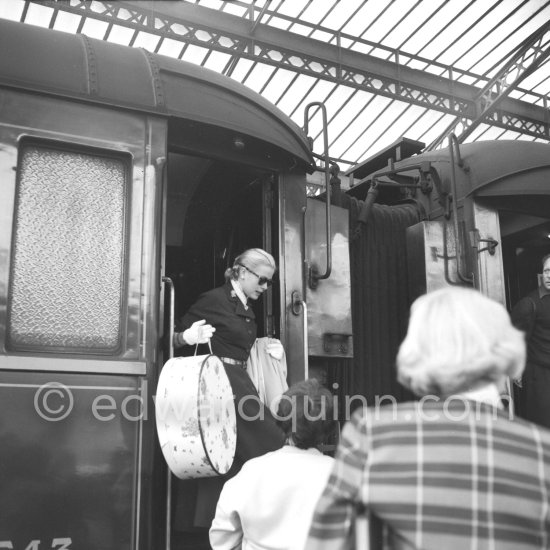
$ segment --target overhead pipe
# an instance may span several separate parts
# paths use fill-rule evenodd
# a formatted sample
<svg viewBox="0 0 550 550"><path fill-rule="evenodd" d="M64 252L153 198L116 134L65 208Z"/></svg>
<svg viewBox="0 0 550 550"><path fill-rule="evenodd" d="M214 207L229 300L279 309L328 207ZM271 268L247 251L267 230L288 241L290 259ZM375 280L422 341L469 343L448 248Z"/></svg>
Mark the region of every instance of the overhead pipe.
<svg viewBox="0 0 550 550"><path fill-rule="evenodd" d="M352 237L352 241L357 240L361 235L363 227L366 227L372 208L378 196L379 192L377 184L373 182L368 190L366 198L362 206L358 216L357 221Z"/></svg>

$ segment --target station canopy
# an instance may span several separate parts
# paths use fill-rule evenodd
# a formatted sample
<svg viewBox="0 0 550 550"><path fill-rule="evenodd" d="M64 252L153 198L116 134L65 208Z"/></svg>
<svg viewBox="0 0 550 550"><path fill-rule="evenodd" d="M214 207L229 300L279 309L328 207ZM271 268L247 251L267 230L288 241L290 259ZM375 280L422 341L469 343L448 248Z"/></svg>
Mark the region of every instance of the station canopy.
<svg viewBox="0 0 550 550"><path fill-rule="evenodd" d="M189 61L226 75L263 95L304 128L306 105L308 116L307 130L317 154L323 154L328 142L328 152L344 172L405 137L430 150L447 145L448 134L454 133L462 143L493 138L550 142L550 0L184 0L162 1L1 0L0 17L126 45ZM327 133L323 135L323 111L319 104L325 105Z"/></svg>

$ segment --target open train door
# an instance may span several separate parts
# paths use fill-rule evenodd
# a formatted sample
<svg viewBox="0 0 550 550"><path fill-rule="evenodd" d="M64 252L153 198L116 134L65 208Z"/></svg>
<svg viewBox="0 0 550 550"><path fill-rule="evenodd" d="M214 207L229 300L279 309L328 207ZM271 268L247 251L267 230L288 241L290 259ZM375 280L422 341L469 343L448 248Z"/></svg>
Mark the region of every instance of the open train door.
<svg viewBox="0 0 550 550"><path fill-rule="evenodd" d="M520 299L540 284L539 277L542 270L541 261L542 257L550 252L550 191L548 187L548 173L550 166L542 166L535 157L530 168L516 172L507 177L481 186L475 191L473 208L475 227L471 239L473 248L477 257L477 283L483 293L504 304L511 310ZM510 384L508 388L510 399L516 413L522 415L521 389Z"/></svg>
<svg viewBox="0 0 550 550"><path fill-rule="evenodd" d="M287 356L288 372L288 385L307 378L307 308L305 300L303 268L304 270L304 220L306 204L306 184L304 176L289 174L281 176L278 188L279 218L279 243L279 270L281 313L281 323L284 328L284 343Z"/></svg>
<svg viewBox="0 0 550 550"><path fill-rule="evenodd" d="M316 102L307 106L305 112L305 130L307 134L311 108L317 109L311 115L322 114L322 120L317 127L324 140L324 150L319 171L323 173L323 190L317 197L308 197L308 180L302 175L282 175L278 190L279 198L280 256L279 260L281 285L281 322L284 328L286 350L289 368L288 379L289 384L312 376L320 377L324 383L324 371L317 368L320 360L353 357L353 344L351 316L351 300L348 210L331 204L330 165L325 106L321 103Z"/></svg>
<svg viewBox="0 0 550 550"><path fill-rule="evenodd" d="M234 265L235 258L248 248L262 248L273 255L278 265L272 285L252 306L258 329L258 337L270 336L281 339L286 351L289 370L289 383L303 378L303 318L292 314L291 300L294 291L302 292L301 236L303 215L300 205L305 204L306 167L268 144L241 137L237 140L220 140L220 129L202 128L203 142L197 144L197 132L180 121L172 120L169 125L167 162L165 173L165 204L163 252L164 256L163 275L171 292L161 299L164 306L163 325L166 344L171 343L170 332L201 294L224 284L226 269ZM194 494L191 486L166 472L165 536L165 548L202 548L208 545L208 532L195 521ZM173 355L193 355L194 347L188 346L172 350L165 344L162 365ZM197 354L207 353L207 346L199 346Z"/></svg>

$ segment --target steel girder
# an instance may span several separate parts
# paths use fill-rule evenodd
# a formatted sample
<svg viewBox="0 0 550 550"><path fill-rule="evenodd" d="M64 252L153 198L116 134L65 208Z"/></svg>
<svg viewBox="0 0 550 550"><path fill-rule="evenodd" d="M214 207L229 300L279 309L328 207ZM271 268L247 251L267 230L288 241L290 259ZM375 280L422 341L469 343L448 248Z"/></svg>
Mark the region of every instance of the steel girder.
<svg viewBox="0 0 550 550"><path fill-rule="evenodd" d="M433 150L443 142L458 126L462 124L463 130L457 138L459 142L463 142L473 131L478 125L484 122L491 125L500 126L501 118L506 113L498 112L496 108L499 103L528 76L538 69L541 65L550 55L550 21L536 31L521 44L511 56L509 60L502 68L478 94L476 98L477 116L473 121L464 117L459 117L433 142L425 150ZM540 126L538 132L546 132L545 139L550 139L548 127ZM546 123L548 123L548 113L546 113Z"/></svg>
<svg viewBox="0 0 550 550"><path fill-rule="evenodd" d="M495 98L493 94L495 84L492 80L482 89L453 80L452 76L460 72L448 66L449 79L412 68L398 63L400 52L395 52L396 62L341 48L321 41L308 38L223 12L184 2L104 1L70 3L48 0L27 0L27 2L48 6L55 10L54 18L58 11L64 11L153 34L158 36L223 52L237 58L244 58L358 89L456 116L458 121L470 126L470 121L481 122L538 138L550 140L550 126L547 108L508 97L509 93L518 82L514 82ZM480 104L487 99L485 88L492 99L490 107L480 113Z"/></svg>

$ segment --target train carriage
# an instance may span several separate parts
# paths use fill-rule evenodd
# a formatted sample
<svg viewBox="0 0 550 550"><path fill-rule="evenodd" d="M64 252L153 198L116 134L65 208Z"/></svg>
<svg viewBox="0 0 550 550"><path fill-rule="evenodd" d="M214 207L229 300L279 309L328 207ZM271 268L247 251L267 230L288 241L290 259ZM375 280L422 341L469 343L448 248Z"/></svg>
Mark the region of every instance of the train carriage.
<svg viewBox="0 0 550 550"><path fill-rule="evenodd" d="M472 286L510 308L527 292L536 287L541 257L550 251L549 183L550 151L549 144L523 141L483 141L459 145L456 136L450 136L445 147L435 151L420 153L425 144L403 139L348 172L356 183L346 197L350 215L351 286L353 301L353 327L355 350L352 368L334 372L332 379L343 395L362 394L370 406L379 402L412 398L396 383L394 365L397 348L406 331L409 305L419 294L450 285ZM402 151L416 154L403 158Z"/></svg>
<svg viewBox="0 0 550 550"><path fill-rule="evenodd" d="M268 102L229 79L187 63L78 36L1 21L0 99L1 241L0 286L0 388L1 396L0 547L17 549L70 548L159 548L165 544L167 508L166 469L155 434L154 397L159 371L170 354L167 335L174 320L200 292L219 284L226 265L243 249L256 245L271 251L279 261L279 283L260 306L259 323L264 334L275 334L286 343L292 379L304 378L303 311L290 312L290 295L302 293L301 239L285 221L287 209L298 212L305 201L305 176L314 168L309 143L302 131Z"/></svg>

